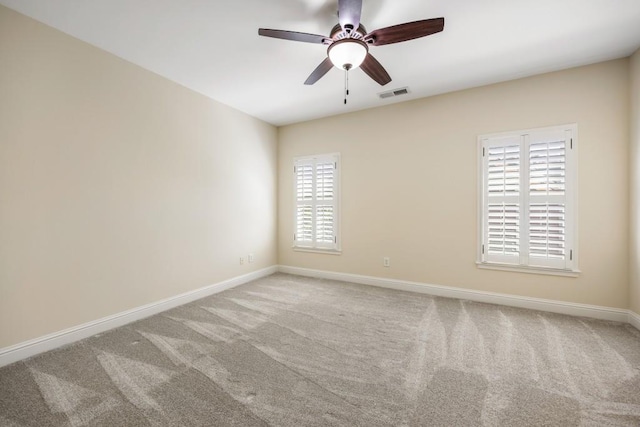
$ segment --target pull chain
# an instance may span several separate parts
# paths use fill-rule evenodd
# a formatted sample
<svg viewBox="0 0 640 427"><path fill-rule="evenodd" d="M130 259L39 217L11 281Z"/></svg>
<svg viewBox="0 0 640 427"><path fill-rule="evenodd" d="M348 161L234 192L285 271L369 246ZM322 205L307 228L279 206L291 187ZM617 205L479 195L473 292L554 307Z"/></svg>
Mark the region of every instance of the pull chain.
<svg viewBox="0 0 640 427"><path fill-rule="evenodd" d="M347 102L347 98L349 94L349 71L352 67L351 64L345 64L343 67L345 71L345 92L344 103L346 106Z"/></svg>
<svg viewBox="0 0 640 427"><path fill-rule="evenodd" d="M345 92L344 103L346 106L347 102L347 97L349 93L348 86L348 69L345 69Z"/></svg>

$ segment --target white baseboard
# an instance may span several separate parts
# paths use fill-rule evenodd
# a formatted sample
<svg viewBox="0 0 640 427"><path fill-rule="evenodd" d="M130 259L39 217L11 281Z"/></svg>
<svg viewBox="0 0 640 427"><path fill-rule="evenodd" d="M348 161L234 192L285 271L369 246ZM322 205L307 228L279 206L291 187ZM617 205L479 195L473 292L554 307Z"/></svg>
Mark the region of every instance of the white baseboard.
<svg viewBox="0 0 640 427"><path fill-rule="evenodd" d="M640 315L631 310L629 310L628 315L628 322L637 329L640 330Z"/></svg>
<svg viewBox="0 0 640 427"><path fill-rule="evenodd" d="M445 286L391 279L303 268L279 265L278 270L283 273L293 274L302 276L335 280L413 292L445 297L531 309L550 312L622 322L628 322L633 324L630 320L630 314L629 310L574 303L488 292ZM635 317L636 325L640 325L640 317Z"/></svg>
<svg viewBox="0 0 640 427"><path fill-rule="evenodd" d="M22 360L27 358L80 340L150 316L228 289L278 272L277 266L272 266L254 272L239 276L214 284L159 301L135 308L80 325L8 347L0 349L0 367Z"/></svg>

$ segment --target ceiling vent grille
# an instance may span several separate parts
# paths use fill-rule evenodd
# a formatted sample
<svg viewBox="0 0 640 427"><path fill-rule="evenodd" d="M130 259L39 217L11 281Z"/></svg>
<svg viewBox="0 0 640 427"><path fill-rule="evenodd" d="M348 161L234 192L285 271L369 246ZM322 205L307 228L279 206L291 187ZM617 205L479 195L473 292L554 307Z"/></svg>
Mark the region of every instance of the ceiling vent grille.
<svg viewBox="0 0 640 427"><path fill-rule="evenodd" d="M403 87L380 93L378 95L380 99L385 99L398 96L405 95L409 93L409 91L408 87Z"/></svg>

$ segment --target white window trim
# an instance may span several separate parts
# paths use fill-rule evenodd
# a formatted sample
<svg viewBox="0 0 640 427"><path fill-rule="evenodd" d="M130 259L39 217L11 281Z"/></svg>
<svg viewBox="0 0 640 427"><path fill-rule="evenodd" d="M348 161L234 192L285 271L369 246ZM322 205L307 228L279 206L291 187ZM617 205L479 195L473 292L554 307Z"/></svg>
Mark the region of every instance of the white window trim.
<svg viewBox="0 0 640 427"><path fill-rule="evenodd" d="M526 273L564 276L569 277L578 277L581 272L579 267L578 214L578 140L578 134L577 123L571 124L481 135L477 139L478 152L477 157L477 192L478 196L477 213L477 249L476 264L478 268ZM533 266L522 264L505 264L498 262L485 261L483 252L484 236L484 211L485 207L483 149L484 141L491 139L503 139L511 137L524 137L532 133L555 132L564 130L571 130L571 155L568 155L566 161L567 215L570 219L566 232L567 240L571 239L572 260L569 268L556 268ZM527 161L523 168L528 171L529 166Z"/></svg>
<svg viewBox="0 0 640 427"><path fill-rule="evenodd" d="M532 267L519 265L492 263L477 261L476 263L478 268L482 269L493 270L507 271L523 273L547 275L552 275L570 277L577 277L580 275L581 271L577 269L570 270L564 269L557 269L541 267Z"/></svg>
<svg viewBox="0 0 640 427"><path fill-rule="evenodd" d="M342 251L338 249L331 249L313 248L298 246L293 246L293 250L297 252L315 253L319 254L332 255L341 255Z"/></svg>
<svg viewBox="0 0 640 427"><path fill-rule="evenodd" d="M341 162L340 153L329 153L325 154L294 157L293 162L294 166L293 193L293 241L292 248L294 251L301 252L322 254L335 255L341 255L341 213ZM334 191L335 196L336 216L334 223L336 240L333 248L326 248L314 246L306 246L298 245L295 238L297 214L297 193L295 171L295 167L298 162L311 160L324 159L328 159L331 158L336 164L334 180L335 184Z"/></svg>

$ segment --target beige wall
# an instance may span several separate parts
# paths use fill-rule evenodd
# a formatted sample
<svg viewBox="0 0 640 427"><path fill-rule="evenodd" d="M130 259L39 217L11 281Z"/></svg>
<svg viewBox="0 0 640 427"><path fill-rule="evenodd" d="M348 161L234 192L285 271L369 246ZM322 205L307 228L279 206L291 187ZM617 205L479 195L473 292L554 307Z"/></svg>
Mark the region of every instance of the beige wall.
<svg viewBox="0 0 640 427"><path fill-rule="evenodd" d="M629 308L640 315L640 49L630 58L630 88L631 100L630 127L631 131L630 140L630 159L631 163L630 168L630 200L631 204L630 217L631 230L630 259L630 292L629 297L630 301Z"/></svg>
<svg viewBox="0 0 640 427"><path fill-rule="evenodd" d="M283 127L279 131L279 262L284 265L399 279L441 285L621 308L628 307L628 223L629 213L628 191L629 91L628 58L529 78ZM477 216L477 136L481 134L562 124L578 123L579 141L579 243L581 276L576 278L482 270L476 267ZM327 152L340 152L342 164L342 256L295 252L291 249L292 223L292 157ZM391 257L391 268L382 267L382 256Z"/></svg>
<svg viewBox="0 0 640 427"><path fill-rule="evenodd" d="M109 54L0 6L0 344L1 348L276 264L276 219L277 131L274 127L193 92ZM238 259L251 251L256 254L256 263L240 265Z"/></svg>

